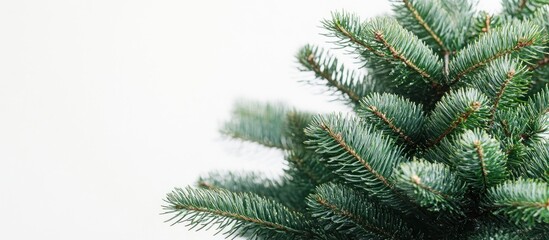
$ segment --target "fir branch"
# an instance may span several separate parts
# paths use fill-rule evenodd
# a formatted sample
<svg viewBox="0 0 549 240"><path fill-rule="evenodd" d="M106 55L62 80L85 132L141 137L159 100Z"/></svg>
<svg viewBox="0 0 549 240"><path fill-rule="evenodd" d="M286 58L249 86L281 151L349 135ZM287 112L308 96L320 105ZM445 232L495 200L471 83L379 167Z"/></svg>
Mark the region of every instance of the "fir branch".
<svg viewBox="0 0 549 240"><path fill-rule="evenodd" d="M543 58L538 61L535 65L532 65L527 68L530 70L535 70L547 66L545 65L549 65L549 55L545 54Z"/></svg>
<svg viewBox="0 0 549 240"><path fill-rule="evenodd" d="M326 164L332 168L335 174L350 182L353 186L387 199L400 194L395 190L389 180L395 167L400 163L407 160L402 155L402 149L369 127L364 126L359 119L352 117L343 118L341 115L317 116L311 125L305 130L310 139L308 142L315 150L319 154L324 157Z"/></svg>
<svg viewBox="0 0 549 240"><path fill-rule="evenodd" d="M403 0L404 3L408 9L413 15L414 17L422 27L426 30L442 49L444 52L448 52L448 49L442 41L441 39L431 28L425 21L422 16L418 13L417 9L415 9L410 0Z"/></svg>
<svg viewBox="0 0 549 240"><path fill-rule="evenodd" d="M549 182L549 145L542 143L537 143L526 151L526 156L522 160L521 164L515 169L515 175L522 177L535 179L539 179L544 181Z"/></svg>
<svg viewBox="0 0 549 240"><path fill-rule="evenodd" d="M409 239L421 236L414 236L411 229L389 209L374 203L371 199L367 199L364 195L354 190L343 185L329 184L318 186L315 194L310 196L308 200L308 204L314 218L318 219L321 224L327 229L340 232L348 238L359 239L379 239Z"/></svg>
<svg viewBox="0 0 549 240"><path fill-rule="evenodd" d="M436 162L443 163L448 166L455 170L454 162L451 160L455 158L456 150L455 143L455 139L451 138L445 138L437 144L427 150L422 156L422 157L431 162Z"/></svg>
<svg viewBox="0 0 549 240"><path fill-rule="evenodd" d="M485 132L478 129L469 130L462 134L456 143L457 143L458 148L455 159L453 159L454 163L459 174L468 184L477 189L481 189L484 193L487 188L503 181L507 178L506 161L506 156L500 149L500 145L498 141L492 138Z"/></svg>
<svg viewBox="0 0 549 240"><path fill-rule="evenodd" d="M489 239L506 240L511 240L536 239L538 238L529 238L530 235L525 233L524 229L510 228L503 228L499 226L490 226L479 229L481 230L475 232L475 233L470 235L467 239L472 240L485 240Z"/></svg>
<svg viewBox="0 0 549 240"><path fill-rule="evenodd" d="M426 11L427 12L431 12L432 10L428 8L428 6L439 11L445 12L441 6L438 6L436 2L429 3L428 5L422 2L423 1L418 1L402 0L402 2L411 15L411 18L415 20L417 25L418 23L428 34L444 52L448 52L449 49L442 40L440 36L435 32L420 13L415 5L423 4L425 5L421 5L424 15ZM406 21L410 21L405 17L409 18L408 14L401 14L396 17L400 16L400 23L406 26ZM399 9L401 8L400 4L394 4L395 12L399 13ZM443 18L437 18L436 21L440 22ZM433 24L433 20L429 23ZM407 24L408 25L412 24Z"/></svg>
<svg viewBox="0 0 549 240"><path fill-rule="evenodd" d="M327 200L320 197L317 194L314 200L321 206L333 212L336 216L347 219L351 220L355 224L361 227L366 231L382 236L386 238L393 239L393 235L389 232L372 225L368 224L365 220L360 217L355 215L347 210L343 209L338 209L338 206L328 202Z"/></svg>
<svg viewBox="0 0 549 240"><path fill-rule="evenodd" d="M532 59L535 59L537 54L540 52L539 45L542 42L541 31L539 27L529 22L511 22L488 33L483 35L478 41L460 51L450 65L452 80L449 85L454 85L463 77L481 68L492 61L510 54L516 55L522 60L527 62Z"/></svg>
<svg viewBox="0 0 549 240"><path fill-rule="evenodd" d="M546 86L544 89L528 99L527 106L527 114L531 121L542 117L549 112L549 86Z"/></svg>
<svg viewBox="0 0 549 240"><path fill-rule="evenodd" d="M519 9L522 9L520 10L524 9L524 8L526 5L527 0L520 0Z"/></svg>
<svg viewBox="0 0 549 240"><path fill-rule="evenodd" d="M301 190L292 182L285 178L277 179L270 179L265 177L264 174L257 172L210 172L210 173L199 178L196 185L200 188L210 190L225 190L236 193L252 193L262 197L276 201L295 211L300 211L303 206L304 197L309 193L300 194ZM299 197L303 194L302 198Z"/></svg>
<svg viewBox="0 0 549 240"><path fill-rule="evenodd" d="M390 82L389 90L401 93L412 99L428 102L432 102L433 96L441 89L442 69L443 65L441 59L415 35L402 27L394 20L387 18L375 18L365 23L360 23L358 19L347 14L334 14L332 19L325 21L324 26L331 31L330 35L339 38L338 43L343 46L350 46L366 61L366 65L371 76L375 77L380 82ZM342 28L346 29L355 37L351 40L339 31ZM348 43L357 39L364 43L368 48Z"/></svg>
<svg viewBox="0 0 549 240"><path fill-rule="evenodd" d="M219 232L225 228L230 227L230 229L224 233L228 236L240 236L249 234L252 237L268 237L274 239L285 239L289 235L300 239L305 238L308 234L306 224L302 215L296 212L293 212L276 202L248 193L234 193L224 190L215 190L195 189L189 188L183 189L175 189L172 193L168 194L165 200L167 204L164 208L166 214L176 214L167 221L174 221L174 224L184 222L188 222L193 227L201 226L200 228L217 225Z"/></svg>
<svg viewBox="0 0 549 240"><path fill-rule="evenodd" d="M328 133L328 134L332 139L336 141L336 143L355 159L366 169L377 179L383 183L386 187L392 189L392 187L389 183L385 177L380 174L370 166L370 164L363 159L357 152L346 143L341 134L342 133L336 133L326 125L323 123L320 124L321 128Z"/></svg>
<svg viewBox="0 0 549 240"><path fill-rule="evenodd" d="M431 83L438 84L438 79L435 78L440 75L440 70L442 69L442 65L440 59L412 33L404 29L394 20L387 18L375 18L367 24L369 30L368 31L374 39L371 40L380 42L389 56L391 56L404 64L414 72L425 78ZM406 42L402 41L406 38Z"/></svg>
<svg viewBox="0 0 549 240"><path fill-rule="evenodd" d="M503 110L515 108L521 103L528 90L528 86L530 83L530 78L525 66L518 60L507 57L503 57L492 62L487 65L485 71L482 71L465 80L464 83L481 91L487 96L491 98L492 106L489 113L489 119L488 126L491 127L494 123L495 116L498 110Z"/></svg>
<svg viewBox="0 0 549 240"><path fill-rule="evenodd" d="M493 105L492 109L490 111L490 120L489 124L490 126L493 125L493 121L496 111L497 110L501 99L502 99L503 95L507 88L511 80L512 80L516 73L514 69L512 69L507 73L507 77L502 84L499 91L497 92Z"/></svg>
<svg viewBox="0 0 549 240"><path fill-rule="evenodd" d="M407 135L399 128L394 125L391 120L388 119L386 115L381 112L380 112L378 108L374 106L369 106L367 109L369 110L377 117L383 122L396 134L405 141L412 146L415 146L416 143Z"/></svg>
<svg viewBox="0 0 549 240"><path fill-rule="evenodd" d="M528 126L528 117L524 105L522 104L515 107L497 111L494 119L493 126L489 129L491 134L500 142L502 151L508 156L508 166L511 171L523 162L525 151L527 147L523 144L525 143L523 138Z"/></svg>
<svg viewBox="0 0 549 240"><path fill-rule="evenodd" d="M486 187L488 184L487 176L488 174L484 157L484 153L482 145L481 146L480 140L475 140L473 143L474 148L476 152L476 156L478 159L479 164L479 168L481 169L482 182L484 187L484 191L486 191Z"/></svg>
<svg viewBox="0 0 549 240"><path fill-rule="evenodd" d="M378 129L382 130L392 136L396 139L405 142L409 147L414 148L419 140L424 123L425 117L422 110L423 106L419 104L417 104L393 94L384 93L384 94L373 93L364 98L361 102L361 104L357 111L358 116L364 119Z"/></svg>
<svg viewBox="0 0 549 240"><path fill-rule="evenodd" d="M432 139L428 142L427 147L431 147L436 145L450 134L455 133L459 133L466 129L470 129L481 126L483 125L488 111L487 105L487 98L475 89L462 89L452 92L445 96L438 102L430 116L425 126L426 135L427 139Z"/></svg>
<svg viewBox="0 0 549 240"><path fill-rule="evenodd" d="M485 205L495 209L494 214L502 214L506 216L512 221L516 223L522 223L530 225L533 225L541 223L549 224L549 185L545 182L531 180L519 179L515 181L508 181L489 190L487 197L487 201Z"/></svg>
<svg viewBox="0 0 549 240"><path fill-rule="evenodd" d="M476 102L471 103L470 108L469 108L455 119L441 135L440 135L433 141L428 145L432 146L438 144L439 142L449 134L455 130L460 124L468 120L469 116L480 108L481 106L480 102L474 101Z"/></svg>
<svg viewBox="0 0 549 240"><path fill-rule="evenodd" d="M370 76L356 73L356 71L347 69L340 63L338 59L332 56L326 51L320 48L308 45L300 50L297 56L298 61L301 63L304 71L310 71L314 73L316 77L324 80L326 86L342 94L354 105L358 105L360 99L370 92L381 91L378 81L374 81Z"/></svg>
<svg viewBox="0 0 549 240"><path fill-rule="evenodd" d="M459 49L465 44L465 37L460 30L467 27L471 24L471 20L474 14L471 2L467 0L455 1L436 1L414 0L395 0L393 6L395 17L403 27L412 32L429 45L433 49L437 50L440 56L446 55Z"/></svg>
<svg viewBox="0 0 549 240"><path fill-rule="evenodd" d="M317 154L304 143L309 138L305 135L304 130L310 123L312 119L312 114L296 111L291 111L287 114L288 128L287 136L291 141L291 150L286 152L285 158L288 163L288 165L285 171L287 178L296 185L301 186L301 190L311 192L315 186L334 180L334 175L320 162L318 154Z"/></svg>
<svg viewBox="0 0 549 240"><path fill-rule="evenodd" d="M537 141L547 143L549 142L549 87L545 86L541 91L534 95L529 98L523 113L526 119L525 124L525 128L523 128L523 132L520 134L522 139L525 144L530 144Z"/></svg>
<svg viewBox="0 0 549 240"><path fill-rule="evenodd" d="M342 97L355 111L357 115L330 115L313 117L310 113L298 112L280 104L238 103L232 113L232 120L223 125L221 132L227 136L283 150L287 165L281 178L269 179L257 173L215 173L199 179L198 188L176 189L166 197L164 209L174 223L183 222L192 228L215 228L229 237L241 236L253 239L451 239L513 238L545 239L549 225L549 89L546 85L549 74L549 57L546 51L549 28L549 6L543 6L548 0L504 0L503 14L476 13L471 0L442 1L438 0L394 0L395 19L380 17L363 22L353 14L335 13L323 23L338 45L351 50L366 70L364 74L345 68L339 60L323 49L307 45L296 54L302 70L315 77L309 83L324 85L330 91Z"/></svg>
<svg viewBox="0 0 549 240"><path fill-rule="evenodd" d="M548 3L545 5L535 9L535 11L531 17L529 17L529 20L541 27L544 30L546 34L549 33L549 0Z"/></svg>
<svg viewBox="0 0 549 240"><path fill-rule="evenodd" d="M508 15L518 19L527 19L535 13L537 9L541 8L545 5L549 5L549 0L503 0L502 3L503 12Z"/></svg>
<svg viewBox="0 0 549 240"><path fill-rule="evenodd" d="M320 183L324 181L320 180L323 178L320 176L308 166L307 167L306 159L305 161L304 156L299 154L300 153L291 152L286 158L290 163L298 169L310 179L315 183ZM309 161L312 160L311 158Z"/></svg>
<svg viewBox="0 0 549 240"><path fill-rule="evenodd" d="M267 147L282 149L289 149L287 136L285 136L287 127L286 115L289 110L287 107L281 104L265 104L261 103L240 101L235 106L233 110L231 119L222 126L221 133L232 138L257 143Z"/></svg>
<svg viewBox="0 0 549 240"><path fill-rule="evenodd" d="M501 19L505 16L498 15L494 15L485 11L481 11L474 16L468 30L468 40L472 42L478 40L482 36L488 33L493 31L495 29L499 28L506 19Z"/></svg>
<svg viewBox="0 0 549 240"><path fill-rule="evenodd" d="M343 12L343 13L336 12L332 14L332 19L323 21L323 24L326 29L330 30L329 36L335 37L340 40L336 43L344 47L350 47L354 49L358 54L363 55L367 52L369 52L379 57L385 57L385 53L377 50L372 46L371 42L367 41L364 37L367 33L367 30L361 20L355 15Z"/></svg>
<svg viewBox="0 0 549 240"><path fill-rule="evenodd" d="M423 161L406 162L400 165L398 173L396 174L395 187L403 192L419 205L433 212L447 211L451 213L452 217L465 215L460 205L463 204L463 199L466 189L465 183L460 180L456 174L452 173L448 167L441 163L431 163Z"/></svg>
<svg viewBox="0 0 549 240"><path fill-rule="evenodd" d="M390 45L384 37L382 32L375 32L375 38L381 42L382 42L384 46L388 49L393 57L400 60L407 66L414 70L416 72L423 77L428 79L432 81L434 81L431 75L426 72L424 71L426 70L421 69L415 64L410 60L406 58L403 54L399 53L391 44Z"/></svg>

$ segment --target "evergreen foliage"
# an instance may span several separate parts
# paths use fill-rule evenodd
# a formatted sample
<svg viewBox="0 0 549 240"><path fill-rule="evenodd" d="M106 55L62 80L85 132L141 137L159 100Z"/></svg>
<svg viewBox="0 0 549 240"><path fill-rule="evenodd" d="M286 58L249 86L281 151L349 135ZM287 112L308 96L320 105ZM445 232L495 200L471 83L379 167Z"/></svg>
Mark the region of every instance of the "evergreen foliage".
<svg viewBox="0 0 549 240"><path fill-rule="evenodd" d="M200 178L196 187L176 189L166 197L164 208L172 223L185 223L192 228L216 228L228 237L240 236L252 239L549 239L549 86L549 0L502 0L502 13L492 14L476 11L472 0L393 0L394 15L363 20L351 13L337 12L323 22L324 27L339 49L360 60L362 69L350 69L334 56L332 51L309 45L304 46L296 56L302 70L311 74L306 83L322 86L352 109L351 113L315 114L301 111L279 104L238 102L230 119L222 128L221 133L231 138L252 142L283 151L287 165L282 176L273 179L264 177L259 173L237 172L215 172Z"/></svg>

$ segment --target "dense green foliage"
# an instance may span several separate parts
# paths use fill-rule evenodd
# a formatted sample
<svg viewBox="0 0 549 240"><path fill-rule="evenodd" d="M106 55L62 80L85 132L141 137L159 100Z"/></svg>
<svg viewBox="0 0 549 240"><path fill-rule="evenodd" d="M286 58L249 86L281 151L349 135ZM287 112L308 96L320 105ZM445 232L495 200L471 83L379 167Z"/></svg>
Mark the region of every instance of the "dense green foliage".
<svg viewBox="0 0 549 240"><path fill-rule="evenodd" d="M362 61L360 70L350 69L327 50L307 44L296 55L302 71L312 73L308 83L321 85L352 108L352 112L320 115L299 111L282 105L240 102L236 106L231 120L224 125L221 132L227 136L279 149L284 152L287 166L282 177L274 179L262 177L260 173L232 172L215 172L199 179L196 187L175 190L166 197L164 209L174 223L185 223L192 228L216 228L229 237L240 236L252 239L549 239L549 86L549 0L503 0L501 14L490 14L475 10L473 0L394 0L394 16L378 17L364 21L351 13L337 12L323 22L327 35L332 37L338 49Z"/></svg>

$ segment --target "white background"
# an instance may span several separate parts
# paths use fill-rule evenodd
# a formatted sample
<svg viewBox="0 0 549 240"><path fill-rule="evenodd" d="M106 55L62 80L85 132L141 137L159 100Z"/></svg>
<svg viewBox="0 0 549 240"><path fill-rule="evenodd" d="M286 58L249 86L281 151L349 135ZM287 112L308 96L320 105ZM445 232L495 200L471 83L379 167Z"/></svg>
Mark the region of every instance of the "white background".
<svg viewBox="0 0 549 240"><path fill-rule="evenodd" d="M366 18L387 12L390 8L386 1L242 1L90 0L45 1L41 0L2 0L0 4L0 239L213 239L210 232L188 232L183 225L170 226L162 222L168 218L161 215L164 195L174 188L193 184L198 175L214 169L258 169L275 176L282 168L281 154L254 146L221 139L217 131L221 122L227 119L231 105L238 98L285 102L303 109L325 112L345 109L318 94L319 90L298 82L303 76L296 70L295 53L305 43L322 43L320 20L329 17L332 10L346 9ZM496 2L482 1L483 9L497 9Z"/></svg>

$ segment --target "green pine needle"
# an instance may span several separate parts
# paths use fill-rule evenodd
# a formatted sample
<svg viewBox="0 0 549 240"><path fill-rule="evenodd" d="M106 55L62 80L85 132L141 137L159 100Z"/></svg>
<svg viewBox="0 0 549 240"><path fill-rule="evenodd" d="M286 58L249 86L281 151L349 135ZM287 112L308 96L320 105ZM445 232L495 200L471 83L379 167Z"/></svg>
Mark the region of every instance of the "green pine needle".
<svg viewBox="0 0 549 240"><path fill-rule="evenodd" d="M430 211L437 212L447 211L456 216L464 216L462 206L466 188L465 183L458 178L457 174L453 173L448 167L441 163L431 163L424 161L414 161L401 164L398 172L395 176L395 186L401 191L420 205Z"/></svg>
<svg viewBox="0 0 549 240"><path fill-rule="evenodd" d="M239 101L235 106L232 112L231 120L225 123L221 129L221 133L232 138L253 142L269 147L284 149L288 149L288 140L285 135L287 126L286 115L288 113L289 109L282 104L266 104L255 102Z"/></svg>
<svg viewBox="0 0 549 240"><path fill-rule="evenodd" d="M337 92L354 105L358 105L361 98L362 98L369 93L374 92L381 91L381 83L375 81L368 75L360 74L353 70L349 70L344 67L337 58L330 55L327 51L317 47L307 45L300 50L297 56L298 61L302 66L304 71L309 71L314 73L317 79L321 79L328 88L333 89L333 93ZM313 83L313 81L308 82Z"/></svg>
<svg viewBox="0 0 549 240"><path fill-rule="evenodd" d="M320 226L329 231L336 231L341 233L342 237L348 239L414 239L420 237L401 219L393 211L382 206L367 198L361 193L342 185L330 184L318 186L314 195L309 196L307 203L313 217L317 218Z"/></svg>
<svg viewBox="0 0 549 240"><path fill-rule="evenodd" d="M469 45L462 50L458 52L456 57L450 64L450 69L451 85L456 84L461 78L466 77L472 73L484 68L487 64L499 58L501 58L510 54L517 57L521 60L527 62L539 58L540 51L542 53L541 45L544 40L540 27L530 22L513 21L495 29L485 34L477 41Z"/></svg>
<svg viewBox="0 0 549 240"><path fill-rule="evenodd" d="M457 143L457 150L453 165L456 166L458 174L471 186L476 189L484 191L488 188L503 181L507 178L506 161L506 156L500 149L500 145L498 141L490 137L486 132L476 129L472 130L468 130L459 137Z"/></svg>
<svg viewBox="0 0 549 240"><path fill-rule="evenodd" d="M505 57L504 57L487 64L486 70L476 74L467 79L467 84L482 91L491 100L490 119L490 125L493 125L493 120L498 111L502 109L504 110L518 107L528 90L528 85L530 84L530 80L526 66L522 65L519 61Z"/></svg>
<svg viewBox="0 0 549 240"><path fill-rule="evenodd" d="M473 5L470 0L450 1L403 0L393 0L393 10L396 18L402 26L412 32L429 45L432 49L436 49L442 55L460 49L465 43L465 39L466 35L463 34L463 30L468 28L473 16Z"/></svg>
<svg viewBox="0 0 549 240"><path fill-rule="evenodd" d="M507 15L520 19L528 18L530 16L535 13L535 11L545 5L549 5L549 0L503 0L502 3L503 12Z"/></svg>
<svg viewBox="0 0 549 240"><path fill-rule="evenodd" d="M390 179L396 166L407 160L403 155L403 150L392 141L382 136L381 132L376 132L372 128L364 126L359 119L352 117L344 117L340 115L331 115L327 116L319 116L315 118L310 126L305 130L310 139L309 144L316 149L316 152L322 156L327 165L331 167L334 173L355 187L366 191L377 197L390 201L394 196L394 189Z"/></svg>
<svg viewBox="0 0 549 240"><path fill-rule="evenodd" d="M307 223L303 215L299 213L291 211L279 203L267 199L251 193L234 193L226 190L218 189L213 190L199 189L195 189L188 187L185 189L176 189L166 197L165 213L170 213L175 215L167 221L173 221L173 224L186 222L189 227L199 229L216 226L218 233L224 231L223 233L228 237L247 236L251 238L287 239L290 236L295 239L307 239Z"/></svg>
<svg viewBox="0 0 549 240"><path fill-rule="evenodd" d="M483 126L486 122L486 118L489 110L489 100L481 93L475 89L459 89L459 90L451 92L443 97L437 104L428 119L425 125L425 131L426 137L429 141L428 146L434 146L448 136L460 133L467 129L471 129Z"/></svg>
<svg viewBox="0 0 549 240"><path fill-rule="evenodd" d="M357 111L357 115L376 128L383 131L387 136L391 136L396 140L404 143L413 148L420 142L425 118L422 105L414 103L395 94L383 94L373 93L362 99L361 104Z"/></svg>
<svg viewBox="0 0 549 240"><path fill-rule="evenodd" d="M548 183L532 180L519 179L515 181L508 181L489 190L487 198L488 197L487 206L495 209L494 214L501 214L507 217L512 221L516 223L524 223L532 226L535 223L549 223L549 188Z"/></svg>

